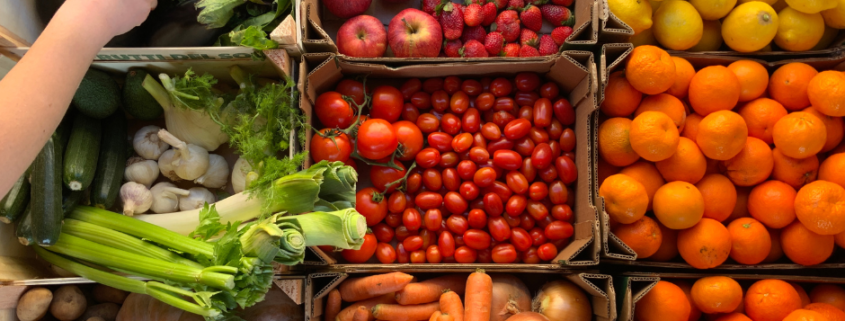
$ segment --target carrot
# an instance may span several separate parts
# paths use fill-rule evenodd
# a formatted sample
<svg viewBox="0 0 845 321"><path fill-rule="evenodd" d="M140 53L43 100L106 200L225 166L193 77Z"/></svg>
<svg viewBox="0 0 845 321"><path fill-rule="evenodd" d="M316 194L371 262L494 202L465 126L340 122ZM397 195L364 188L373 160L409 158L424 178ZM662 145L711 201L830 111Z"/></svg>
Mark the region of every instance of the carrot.
<svg viewBox="0 0 845 321"><path fill-rule="evenodd" d="M352 321L368 321L370 314L369 309L363 306L358 306L354 313Z"/></svg>
<svg viewBox="0 0 845 321"><path fill-rule="evenodd" d="M405 286L406 287L396 293L396 301L401 305L409 305L429 303L437 301L444 290L448 289L456 292L460 295L464 294L464 289L466 285L466 275L456 274L452 274L416 283L411 283Z"/></svg>
<svg viewBox="0 0 845 321"><path fill-rule="evenodd" d="M401 290L415 278L413 276L399 272L388 273L359 278L354 278L348 279L339 286L339 290L342 300L348 302L353 302L373 298L388 293L395 292Z"/></svg>
<svg viewBox="0 0 845 321"><path fill-rule="evenodd" d="M389 293L384 295L374 298L353 303L353 304L346 308L340 311L335 319L324 319L324 321L352 321L356 310L358 306L364 306L368 311L378 304L391 304L395 303L394 295L393 293ZM371 312L368 315L368 321L372 321L375 320Z"/></svg>
<svg viewBox="0 0 845 321"><path fill-rule="evenodd" d="M334 321L341 309L341 299L339 291L336 289L332 289L328 294L327 299L324 316L323 320L330 321Z"/></svg>
<svg viewBox="0 0 845 321"><path fill-rule="evenodd" d="M405 306L392 304L377 304L372 310L374 316L378 319L392 321L417 321L430 319L432 314L439 310L439 302L434 302L426 304Z"/></svg>
<svg viewBox="0 0 845 321"><path fill-rule="evenodd" d="M431 316L429 319L429 321L437 321L438 317L441 315L441 311L435 311Z"/></svg>
<svg viewBox="0 0 845 321"><path fill-rule="evenodd" d="M491 277L485 273L483 269L479 269L468 277L466 287L464 321L489 321L491 314L492 294L493 286Z"/></svg>
<svg viewBox="0 0 845 321"><path fill-rule="evenodd" d="M454 321L454 318L450 315L446 313L442 313L438 318L437 321Z"/></svg>
<svg viewBox="0 0 845 321"><path fill-rule="evenodd" d="M460 296L456 292L452 291L447 291L441 294L439 301L441 310L444 314L449 314L454 321L464 321L464 308Z"/></svg>

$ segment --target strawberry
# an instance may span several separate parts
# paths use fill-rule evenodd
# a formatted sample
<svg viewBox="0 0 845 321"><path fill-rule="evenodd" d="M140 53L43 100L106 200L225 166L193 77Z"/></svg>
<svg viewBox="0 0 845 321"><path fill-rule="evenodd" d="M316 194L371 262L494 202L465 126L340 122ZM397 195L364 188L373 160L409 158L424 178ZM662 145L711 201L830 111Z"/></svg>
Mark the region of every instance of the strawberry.
<svg viewBox="0 0 845 321"><path fill-rule="evenodd" d="M482 6L476 3L472 3L464 8L463 12L464 22L466 26L473 27L481 25L481 24L485 17L482 11Z"/></svg>
<svg viewBox="0 0 845 321"><path fill-rule="evenodd" d="M422 0L422 11L423 11L433 16L437 17L436 10L437 12L437 7L444 3L444 1L449 1L447 0Z"/></svg>
<svg viewBox="0 0 845 321"><path fill-rule="evenodd" d="M444 41L444 51L447 57L461 57L460 52L459 52L463 46L461 40L447 40L449 41Z"/></svg>
<svg viewBox="0 0 845 321"><path fill-rule="evenodd" d="M520 38L520 42L519 40L520 45L525 46L537 47L539 43L539 39L537 35L534 31L527 29L522 29L521 31Z"/></svg>
<svg viewBox="0 0 845 321"><path fill-rule="evenodd" d="M489 54L494 56L499 54L503 50L505 42L503 37L500 32L493 31L493 32L488 33L484 41L484 45L486 49Z"/></svg>
<svg viewBox="0 0 845 321"><path fill-rule="evenodd" d="M463 32L460 40L464 43L468 42L470 40L476 40L480 42L484 42L487 34L482 26L477 26L473 27L466 27Z"/></svg>
<svg viewBox="0 0 845 321"><path fill-rule="evenodd" d="M462 57L488 57L488 53L482 43L475 40L471 40L464 44L464 45L460 52Z"/></svg>
<svg viewBox="0 0 845 321"><path fill-rule="evenodd" d="M440 23L442 27L445 38L449 40L455 40L460 38L463 30L464 24L462 10L462 5L446 1L448 3L442 4L442 9L439 5L437 12L440 16Z"/></svg>
<svg viewBox="0 0 845 321"><path fill-rule="evenodd" d="M465 4L466 5L473 4L477 4L481 6L485 5L488 2L485 0L467 0Z"/></svg>
<svg viewBox="0 0 845 321"><path fill-rule="evenodd" d="M571 11L567 8L562 6L551 4L541 5L541 10L543 18L548 21L554 26L572 26L575 21L574 16Z"/></svg>
<svg viewBox="0 0 845 321"><path fill-rule="evenodd" d="M488 26L492 24L495 20L497 15L497 10L496 5L492 2L488 2L482 6L482 11L484 18L482 22L483 27L484 26Z"/></svg>
<svg viewBox="0 0 845 321"><path fill-rule="evenodd" d="M573 29L571 27L567 26L563 26L561 27L557 27L552 31L551 36L556 44L559 46L563 44L566 39L567 38L573 33Z"/></svg>
<svg viewBox="0 0 845 321"><path fill-rule="evenodd" d="M495 25L491 25L491 31L499 31L503 36L507 42L512 42L516 41L519 37L520 31L520 21L517 12L513 10L505 10L500 13L497 17L495 21Z"/></svg>
<svg viewBox="0 0 845 321"><path fill-rule="evenodd" d="M495 5L497 9L498 10L503 10L507 8L508 4L508 0L491 0L492 3L493 1Z"/></svg>
<svg viewBox="0 0 845 321"><path fill-rule="evenodd" d="M540 10L537 6L527 5L520 14L520 19L525 28L532 30L538 33L542 27L543 20L542 19L542 14Z"/></svg>
<svg viewBox="0 0 845 321"><path fill-rule="evenodd" d="M567 7L572 5L574 0L551 0L552 3L558 5L565 6Z"/></svg>
<svg viewBox="0 0 845 321"><path fill-rule="evenodd" d="M505 46L500 54L500 56L509 57L519 57L520 46L515 43L511 43L506 45Z"/></svg>
<svg viewBox="0 0 845 321"><path fill-rule="evenodd" d="M540 56L540 55L537 49L531 46L521 46L519 52L519 57L536 57Z"/></svg>
<svg viewBox="0 0 845 321"><path fill-rule="evenodd" d="M518 10L523 8L525 5L524 0L509 0L507 8L510 9Z"/></svg>
<svg viewBox="0 0 845 321"><path fill-rule="evenodd" d="M553 38L549 35L542 35L539 42L539 54L543 56L555 54L559 51L559 46L554 42Z"/></svg>

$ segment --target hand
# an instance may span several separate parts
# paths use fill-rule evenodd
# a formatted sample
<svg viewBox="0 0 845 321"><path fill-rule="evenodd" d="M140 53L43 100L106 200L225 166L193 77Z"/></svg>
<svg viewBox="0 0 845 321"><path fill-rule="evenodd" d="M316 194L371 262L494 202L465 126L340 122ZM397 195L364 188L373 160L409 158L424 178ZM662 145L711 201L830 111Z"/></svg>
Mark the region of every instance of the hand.
<svg viewBox="0 0 845 321"><path fill-rule="evenodd" d="M105 28L105 30L99 30L110 38L127 32L133 28L140 25L148 16L151 10L155 8L157 4L157 0L66 0L59 11L60 14L64 14L75 19L89 19L101 28Z"/></svg>

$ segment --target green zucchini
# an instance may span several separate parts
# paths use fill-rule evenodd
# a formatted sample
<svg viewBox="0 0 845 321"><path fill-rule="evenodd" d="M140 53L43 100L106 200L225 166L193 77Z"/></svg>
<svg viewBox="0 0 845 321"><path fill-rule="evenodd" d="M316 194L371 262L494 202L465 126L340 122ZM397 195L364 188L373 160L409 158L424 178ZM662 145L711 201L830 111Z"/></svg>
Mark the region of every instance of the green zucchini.
<svg viewBox="0 0 845 321"><path fill-rule="evenodd" d="M25 246L29 246L33 243L32 222L31 208L31 204L27 204L27 206L21 216L21 218L16 224L16 236L21 244Z"/></svg>
<svg viewBox="0 0 845 321"><path fill-rule="evenodd" d="M66 187L73 191L79 191L87 188L93 180L96 170L102 131L100 121L86 116L81 113L77 113L74 118L73 126L64 155L63 173L62 178Z"/></svg>
<svg viewBox="0 0 845 321"><path fill-rule="evenodd" d="M61 230L61 222L63 218L62 205L62 184L60 180L62 159L62 148L58 143L59 136L54 134L47 142L31 166L31 212L33 242L42 246L50 246L56 242Z"/></svg>
<svg viewBox="0 0 845 321"><path fill-rule="evenodd" d="M62 202L62 209L63 215L67 215L78 205L83 205L83 201L85 197L85 191L65 191Z"/></svg>
<svg viewBox="0 0 845 321"><path fill-rule="evenodd" d="M29 204L30 187L29 176L29 169L19 177L10 190L2 200L0 200L0 222L8 224L14 222Z"/></svg>
<svg viewBox="0 0 845 321"><path fill-rule="evenodd" d="M114 205L124 174L127 156L126 149L128 144L127 137L127 121L122 113L116 113L106 118L102 126L103 132L94 180L91 186L91 203L96 207L104 209L109 209Z"/></svg>
<svg viewBox="0 0 845 321"><path fill-rule="evenodd" d="M63 148L67 145L70 134L73 124L75 113L73 108L69 108L59 125L55 132L58 135L60 144Z"/></svg>

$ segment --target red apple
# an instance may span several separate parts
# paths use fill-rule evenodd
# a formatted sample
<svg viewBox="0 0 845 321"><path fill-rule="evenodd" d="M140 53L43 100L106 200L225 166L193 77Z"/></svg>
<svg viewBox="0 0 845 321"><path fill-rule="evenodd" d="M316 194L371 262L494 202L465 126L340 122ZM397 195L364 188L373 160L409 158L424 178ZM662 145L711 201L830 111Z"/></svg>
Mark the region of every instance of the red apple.
<svg viewBox="0 0 845 321"><path fill-rule="evenodd" d="M337 34L337 42L339 53L347 56L371 58L383 56L386 49L386 32L384 26L377 18L367 15L359 15L348 20L342 25Z"/></svg>
<svg viewBox="0 0 845 321"><path fill-rule="evenodd" d="M437 57L440 52L442 44L442 30L438 21L430 15L417 9L409 8L400 12L391 20L388 30L388 42L396 57Z"/></svg>
<svg viewBox="0 0 845 321"><path fill-rule="evenodd" d="M344 18L349 18L364 13L370 5L372 0L322 0L323 3L328 10L337 17Z"/></svg>

